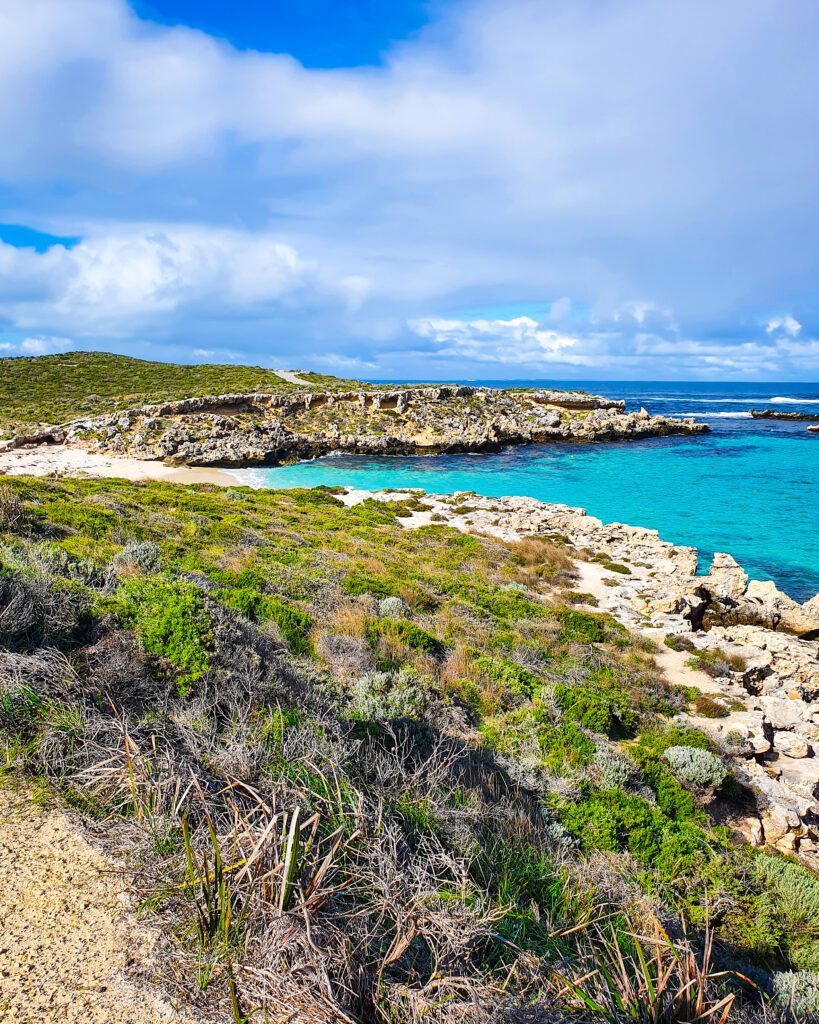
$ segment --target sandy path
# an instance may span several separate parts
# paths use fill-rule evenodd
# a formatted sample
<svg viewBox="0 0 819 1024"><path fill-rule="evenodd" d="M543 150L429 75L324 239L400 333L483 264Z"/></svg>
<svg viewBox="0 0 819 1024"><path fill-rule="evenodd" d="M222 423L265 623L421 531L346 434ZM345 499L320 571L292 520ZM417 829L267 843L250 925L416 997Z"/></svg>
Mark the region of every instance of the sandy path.
<svg viewBox="0 0 819 1024"><path fill-rule="evenodd" d="M24 1024L193 1024L193 1018L180 1015L160 990L136 978L136 972L150 962L156 934L135 921L129 910L124 878L110 861L90 846L67 812L38 807L26 791L7 787L0 791L0 1020Z"/></svg>
<svg viewBox="0 0 819 1024"><path fill-rule="evenodd" d="M288 382L296 385L310 388L314 386L310 382L302 378L295 371L279 370L273 370L273 372L282 379Z"/></svg>
<svg viewBox="0 0 819 1024"><path fill-rule="evenodd" d="M116 477L131 480L164 480L180 483L211 483L226 486L236 485L239 481L230 472L207 467L175 467L156 461L114 457L92 453L81 448L55 444L23 447L0 453L0 474L46 476L55 474L70 476Z"/></svg>

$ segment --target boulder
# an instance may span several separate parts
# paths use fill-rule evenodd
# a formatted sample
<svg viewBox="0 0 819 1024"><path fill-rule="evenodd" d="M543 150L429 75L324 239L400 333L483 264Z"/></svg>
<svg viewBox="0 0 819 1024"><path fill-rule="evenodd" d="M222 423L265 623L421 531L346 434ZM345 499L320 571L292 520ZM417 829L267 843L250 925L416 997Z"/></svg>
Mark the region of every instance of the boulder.
<svg viewBox="0 0 819 1024"><path fill-rule="evenodd" d="M774 731L774 749L779 753L792 758L805 758L813 755L812 747L805 738L792 732L778 731Z"/></svg>

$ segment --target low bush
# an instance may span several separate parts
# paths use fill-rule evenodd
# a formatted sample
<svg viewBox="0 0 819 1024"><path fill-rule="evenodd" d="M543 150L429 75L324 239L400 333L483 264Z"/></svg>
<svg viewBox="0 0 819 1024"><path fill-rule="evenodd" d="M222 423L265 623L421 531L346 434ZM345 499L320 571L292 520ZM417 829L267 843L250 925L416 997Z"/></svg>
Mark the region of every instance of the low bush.
<svg viewBox="0 0 819 1024"><path fill-rule="evenodd" d="M111 564L115 572L122 573L132 571L148 573L158 570L161 558L161 548L152 541L130 541L114 557Z"/></svg>
<svg viewBox="0 0 819 1024"><path fill-rule="evenodd" d="M353 686L351 704L354 716L362 720L381 723L393 722L402 719L415 720L424 706L425 699L417 678L412 673L404 669L395 673L377 672L369 674L359 679Z"/></svg>
<svg viewBox="0 0 819 1024"><path fill-rule="evenodd" d="M663 756L665 761L675 778L684 784L706 789L718 789L727 777L727 770L719 758L707 750L686 746L673 746L666 748Z"/></svg>
<svg viewBox="0 0 819 1024"><path fill-rule="evenodd" d="M408 607L401 597L394 596L390 596L381 599L379 603L379 615L383 618L391 618L398 619L404 617L408 612Z"/></svg>
<svg viewBox="0 0 819 1024"><path fill-rule="evenodd" d="M309 614L274 596L263 594L253 587L247 586L221 592L218 596L231 608L255 622L274 622L291 650L298 654L308 654L312 649L309 636L312 625L312 620Z"/></svg>
<svg viewBox="0 0 819 1024"><path fill-rule="evenodd" d="M145 650L159 657L173 669L178 693L183 696L189 694L193 684L210 670L214 639L211 619L206 609L202 593L193 585L180 581L135 579L125 584L113 601L113 610L121 624L134 629Z"/></svg>
<svg viewBox="0 0 819 1024"><path fill-rule="evenodd" d="M28 526L30 515L22 499L16 490L6 484L0 487L0 531L21 532Z"/></svg>
<svg viewBox="0 0 819 1024"><path fill-rule="evenodd" d="M559 683L554 690L555 699L568 718L580 722L588 729L611 736L616 736L631 733L639 719L638 713L631 703L628 695L614 687L608 692L581 685L569 687Z"/></svg>

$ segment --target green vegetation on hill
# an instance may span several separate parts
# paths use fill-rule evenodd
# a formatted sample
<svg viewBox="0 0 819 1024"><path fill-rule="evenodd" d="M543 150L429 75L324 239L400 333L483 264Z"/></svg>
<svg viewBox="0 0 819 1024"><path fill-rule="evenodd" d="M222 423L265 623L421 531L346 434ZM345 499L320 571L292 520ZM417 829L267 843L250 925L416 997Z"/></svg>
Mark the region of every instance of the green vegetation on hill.
<svg viewBox="0 0 819 1024"><path fill-rule="evenodd" d="M303 1010L336 1004L354 1022L410 1022L762 1021L762 996L778 993L764 1020L808 1021L819 989L819 880L793 861L750 850L708 820L710 799L734 800L737 788L720 754L702 733L668 721L685 698L659 678L649 650L610 617L577 610L559 598L573 577L566 553L543 539L508 545L433 525L410 533L399 524L413 504L368 502L346 510L329 490L273 492L116 481L7 479L0 486L0 777L33 776L124 839L138 872L144 911L176 937L177 977L188 975L202 1011L226 1005L236 1021ZM711 958L703 932L710 924L717 938Z"/></svg>
<svg viewBox="0 0 819 1024"><path fill-rule="evenodd" d="M59 423L87 415L97 415L139 405L216 394L247 392L282 392L299 390L297 385L286 381L270 370L254 366L207 364L187 365L147 361L103 352L74 352L66 354L32 357L0 358L0 432L37 423ZM304 376L316 389L334 390L358 386L357 382L309 373Z"/></svg>

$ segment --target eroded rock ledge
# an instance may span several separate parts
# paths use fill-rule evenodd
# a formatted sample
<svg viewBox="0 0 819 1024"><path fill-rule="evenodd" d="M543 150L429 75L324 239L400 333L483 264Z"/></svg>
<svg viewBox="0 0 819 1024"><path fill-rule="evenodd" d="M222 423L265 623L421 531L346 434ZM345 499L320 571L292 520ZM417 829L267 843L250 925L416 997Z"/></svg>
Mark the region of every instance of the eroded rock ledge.
<svg viewBox="0 0 819 1024"><path fill-rule="evenodd" d="M77 444L95 452L198 466L239 466L272 464L341 451L372 455L485 451L505 445L549 441L601 441L708 432L708 426L691 420L649 415L645 410L625 413L625 403L583 393L540 390L502 390L448 384L444 386L332 393L230 394L151 405L99 417L79 419L5 442L3 447L52 442Z"/></svg>
<svg viewBox="0 0 819 1024"><path fill-rule="evenodd" d="M581 509L519 497L491 499L471 494L422 496L427 510L415 513L405 524L416 527L437 521L467 532L487 534L510 540L529 535L554 536L572 548L580 571L579 591L596 584L597 607L632 629L660 639L678 637L710 657L718 669L714 678L704 677L710 687L708 695L725 707L723 718L692 718L694 724L713 735L723 750L734 758L734 775L749 794L749 813L728 822L756 845L770 845L799 857L819 870L819 641L810 638L819 630L819 595L800 605L768 582L752 581L729 554L716 554L708 575L697 575L697 550L661 540L657 531L615 523L606 524ZM407 492L378 493L379 500L405 500ZM364 499L367 493L350 490L344 498L349 503Z"/></svg>

